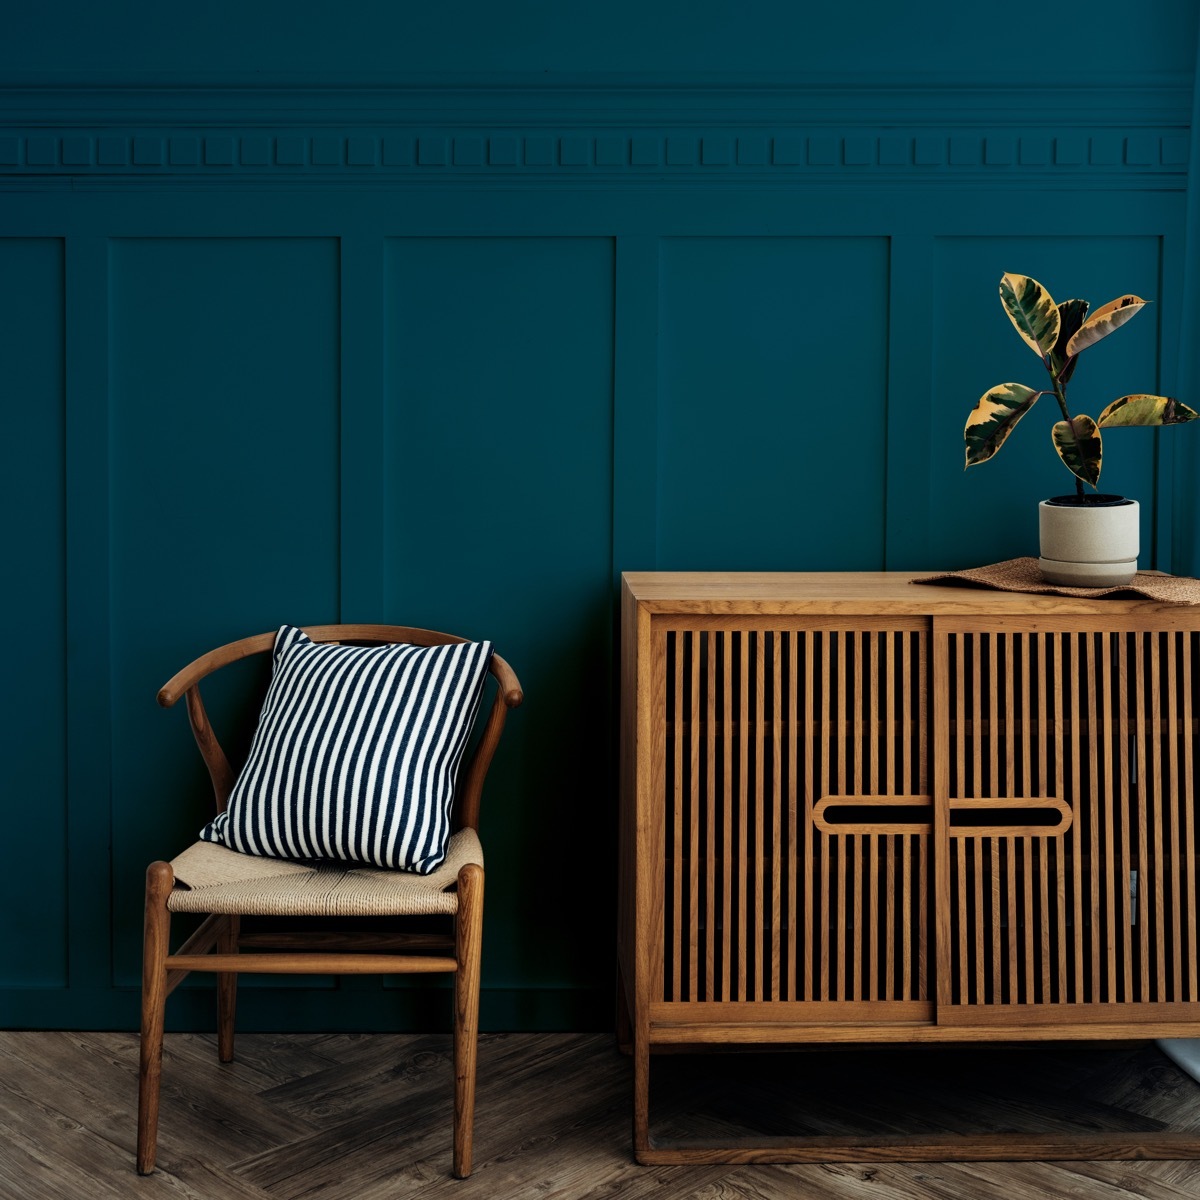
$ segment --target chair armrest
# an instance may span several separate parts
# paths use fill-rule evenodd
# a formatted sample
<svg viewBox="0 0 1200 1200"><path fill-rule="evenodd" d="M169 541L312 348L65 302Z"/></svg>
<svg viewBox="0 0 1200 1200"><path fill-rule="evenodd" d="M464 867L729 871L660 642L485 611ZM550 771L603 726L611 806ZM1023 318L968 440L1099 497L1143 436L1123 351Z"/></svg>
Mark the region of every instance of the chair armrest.
<svg viewBox="0 0 1200 1200"><path fill-rule="evenodd" d="M499 691L507 708L514 709L523 703L523 692L517 676L509 664L499 654L493 654L490 669L497 681Z"/></svg>
<svg viewBox="0 0 1200 1200"><path fill-rule="evenodd" d="M270 632L245 638L210 651L196 659L181 670L162 686L157 694L157 700L160 705L167 708L171 707L186 693L209 674L230 663L272 649L276 633Z"/></svg>

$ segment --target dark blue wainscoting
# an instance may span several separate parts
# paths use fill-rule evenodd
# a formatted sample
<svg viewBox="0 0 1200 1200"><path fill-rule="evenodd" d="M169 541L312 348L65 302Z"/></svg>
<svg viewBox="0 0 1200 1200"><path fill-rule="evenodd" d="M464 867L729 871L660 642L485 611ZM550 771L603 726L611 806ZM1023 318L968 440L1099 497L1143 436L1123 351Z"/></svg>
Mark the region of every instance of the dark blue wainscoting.
<svg viewBox="0 0 1200 1200"><path fill-rule="evenodd" d="M289 621L387 620L492 637L528 689L498 759L483 814L489 861L485 1021L492 1028L598 1027L611 1020L615 856L614 589L622 569L928 569L977 564L1034 551L1036 501L1071 485L1050 447L1051 411L1034 410L995 463L963 473L961 426L980 393L1006 379L1038 384L1041 367L1008 326L995 292L1003 270L1035 275L1060 299L1138 292L1156 303L1080 366L1073 394L1092 415L1120 393L1175 388L1185 299L1191 80L1185 72L1022 86L885 77L804 83L595 80L405 87L16 85L0 90L0 335L4 348L6 575L5 763L0 1024L132 1027L136 1022L143 867L182 848L207 817L207 783L181 713L159 711L154 692L179 667L214 644ZM1143 500L1145 564L1192 571L1197 428L1166 431L1116 431L1106 441L1105 485ZM405 1028L443 1022L446 996L436 987L316 980L247 983L242 1016L246 1028ZM251 712L258 673L250 668L211 694L215 720ZM211 1025L211 992L200 982L172 1000L176 1026Z"/></svg>

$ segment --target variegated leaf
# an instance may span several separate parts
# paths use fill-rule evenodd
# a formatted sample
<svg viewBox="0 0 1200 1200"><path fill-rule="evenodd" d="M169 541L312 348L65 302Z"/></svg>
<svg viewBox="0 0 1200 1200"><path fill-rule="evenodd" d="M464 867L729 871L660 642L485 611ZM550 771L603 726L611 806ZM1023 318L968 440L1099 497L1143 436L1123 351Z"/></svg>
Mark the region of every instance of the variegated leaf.
<svg viewBox="0 0 1200 1200"><path fill-rule="evenodd" d="M1042 358L1050 354L1058 340L1060 325L1060 314L1051 296L1036 280L1022 275L1005 273L1000 284L1000 295L1006 312L1023 340Z"/></svg>
<svg viewBox="0 0 1200 1200"><path fill-rule="evenodd" d="M1063 386L1067 385L1078 361L1067 354L1067 344L1084 322L1089 306L1086 300L1072 299L1057 305L1060 316L1060 330L1058 339L1051 355L1051 364L1054 372Z"/></svg>
<svg viewBox="0 0 1200 1200"><path fill-rule="evenodd" d="M1061 459L1071 472L1085 482L1095 486L1098 482L1102 464L1102 439L1096 424L1089 416L1078 416L1069 421L1059 421L1053 426L1052 435L1055 447Z"/></svg>
<svg viewBox="0 0 1200 1200"><path fill-rule="evenodd" d="M1122 296L1104 305L1093 313L1070 339L1067 345L1067 354L1073 356L1099 341L1127 322L1148 302L1132 294Z"/></svg>
<svg viewBox="0 0 1200 1200"><path fill-rule="evenodd" d="M1200 413L1172 398L1143 394L1132 394L1117 399L1104 409L1098 420L1099 427L1142 426L1155 426L1182 423L1196 419Z"/></svg>
<svg viewBox="0 0 1200 1200"><path fill-rule="evenodd" d="M980 398L967 420L964 432L966 447L966 467L984 462L997 452L1022 417L1043 393L1017 383L1005 383L991 389Z"/></svg>

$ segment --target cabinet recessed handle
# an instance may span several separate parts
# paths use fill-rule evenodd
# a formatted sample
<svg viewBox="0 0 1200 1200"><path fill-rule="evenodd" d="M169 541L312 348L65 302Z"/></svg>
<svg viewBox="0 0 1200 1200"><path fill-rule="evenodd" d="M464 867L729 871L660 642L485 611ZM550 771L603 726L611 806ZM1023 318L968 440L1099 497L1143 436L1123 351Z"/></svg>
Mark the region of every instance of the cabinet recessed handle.
<svg viewBox="0 0 1200 1200"><path fill-rule="evenodd" d="M1057 837L1068 831L1072 823L1072 811L1065 801L1054 797L1007 797L1003 798L950 798L948 808L949 815L948 830L950 837L1011 837L1018 836ZM825 795L813 808L813 822L816 828L830 835L867 834L931 834L933 826L933 802L930 796L862 795Z"/></svg>
<svg viewBox="0 0 1200 1200"><path fill-rule="evenodd" d="M1054 797L1008 797L1004 798L950 798L949 803L949 832L952 837L1036 836L1041 837L1060 836L1071 827L1072 811L1065 801Z"/></svg>
<svg viewBox="0 0 1200 1200"><path fill-rule="evenodd" d="M932 797L925 795L902 796L890 795L826 795L815 805L813 812L813 824L823 832L836 835L863 833L872 834L929 834L932 830Z"/></svg>

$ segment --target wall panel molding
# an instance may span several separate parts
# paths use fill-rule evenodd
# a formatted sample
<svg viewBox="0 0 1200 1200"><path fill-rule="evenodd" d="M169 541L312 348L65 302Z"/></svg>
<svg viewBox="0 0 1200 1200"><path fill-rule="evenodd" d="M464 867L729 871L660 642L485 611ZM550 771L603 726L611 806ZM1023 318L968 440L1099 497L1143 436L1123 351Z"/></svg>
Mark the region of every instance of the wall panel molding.
<svg viewBox="0 0 1200 1200"><path fill-rule="evenodd" d="M906 80L870 84L845 79L811 83L683 80L659 85L602 78L537 86L518 82L466 85L186 86L10 86L0 89L0 187L25 179L78 178L133 180L216 177L228 183L287 184L314 178L348 183L459 181L632 181L924 182L938 173L1004 186L1051 180L1058 186L1125 187L1131 179L1166 187L1186 186L1191 92L1186 79L1070 82L1057 86Z"/></svg>
<svg viewBox="0 0 1200 1200"><path fill-rule="evenodd" d="M1132 288L1155 305L1081 373L1078 400L1091 413L1123 390L1172 388L1171 366L1198 309L1182 241L1198 224L1190 76L1111 80L819 79L639 78L241 81L214 76L177 87L163 81L0 84L0 218L6 238L45 239L40 259L7 275L14 372L15 401L42 436L23 440L13 511L33 511L12 572L14 617L27 631L31 578L66 606L41 613L62 662L58 729L42 721L29 760L67 762L57 792L35 773L33 824L53 845L62 887L46 950L23 957L0 989L0 1025L135 1027L142 877L147 859L182 848L208 812L208 789L181 712L160 713L153 691L196 652L279 620L386 619L493 637L529 689L489 780L486 839L498 867L490 893L485 1018L493 1028L600 1027L611 992L602 910L566 938L524 882L550 852L543 832L565 821L586 852L571 862L583 885L602 892L611 863L613 585L623 569L939 569L1022 555L1036 547L1036 499L1062 489L1040 410L996 464L964 473L961 425L983 388L1004 378L1032 381L1037 365L1005 322L994 292L1001 270L1031 272L1056 293L1101 301ZM1148 512L1142 565L1184 570L1196 559L1190 463L1200 423L1155 446L1153 430L1113 435L1104 473ZM247 989L245 1028L416 1028L441 994L354 984L353 1005L327 982ZM177 1027L210 1027L211 991L185 987L171 1018ZM31 660L9 691L24 704L42 679ZM209 698L214 719L242 703L233 686ZM583 781L563 807L560 784L583 764ZM1198 374L1193 354L1180 363L1179 397ZM191 767L170 807L161 785ZM33 864L12 874L27 889Z"/></svg>

